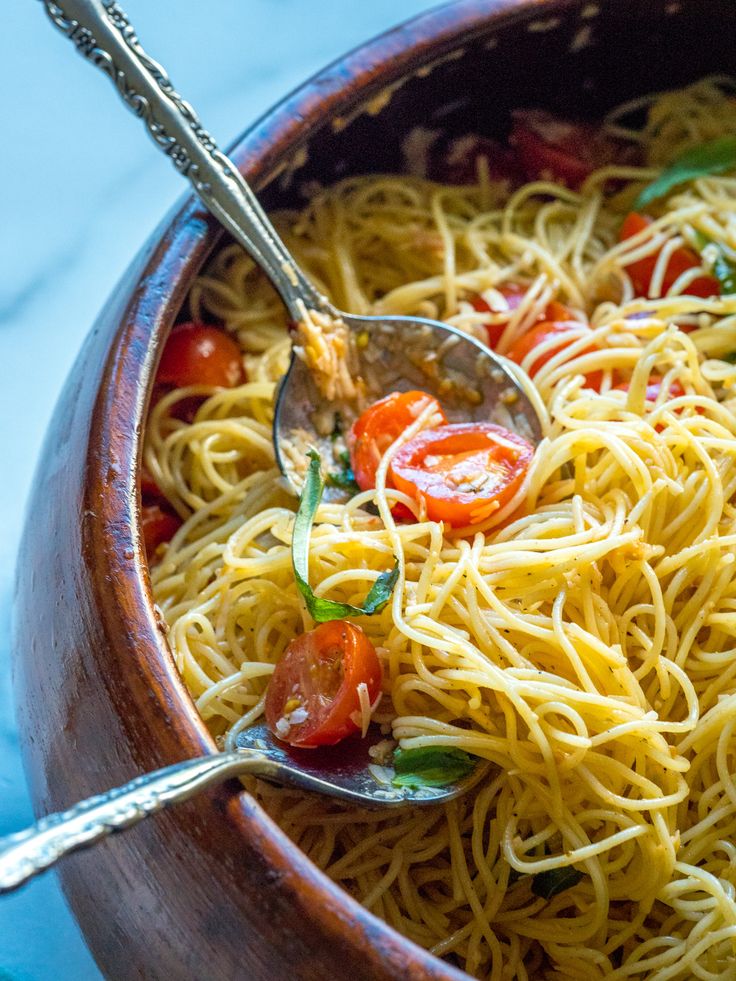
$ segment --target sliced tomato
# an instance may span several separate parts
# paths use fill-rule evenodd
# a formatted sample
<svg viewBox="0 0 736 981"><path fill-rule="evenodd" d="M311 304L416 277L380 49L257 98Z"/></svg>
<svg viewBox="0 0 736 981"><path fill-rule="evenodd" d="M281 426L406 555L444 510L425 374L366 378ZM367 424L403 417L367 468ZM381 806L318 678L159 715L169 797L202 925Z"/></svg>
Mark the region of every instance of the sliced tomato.
<svg viewBox="0 0 736 981"><path fill-rule="evenodd" d="M534 453L534 447L522 437L492 423L459 423L423 431L398 449L391 462L390 473L395 486L424 504L431 520L446 522L455 528L479 523L485 520L508 501L520 486Z"/></svg>
<svg viewBox="0 0 736 981"><path fill-rule="evenodd" d="M440 425L446 423L447 419L438 401L423 391L414 390L404 393L394 392L378 401L365 410L352 426L348 438L351 465L357 484L363 491L375 487L376 472L382 456L393 442L431 405Z"/></svg>
<svg viewBox="0 0 736 981"><path fill-rule="evenodd" d="M147 555L150 560L161 543L169 541L181 526L182 521L176 514L157 503L144 505L141 510L141 524L144 542Z"/></svg>
<svg viewBox="0 0 736 981"><path fill-rule="evenodd" d="M581 329L581 323L573 320L552 320L539 323L517 339L506 354L509 359L521 365L534 348L557 336L561 339L559 344L553 349L537 357L526 370L532 378L562 349L578 340L580 336L570 333ZM585 386L600 392L603 376L603 371L595 371L585 376ZM593 352L597 349L592 345L587 347L576 356Z"/></svg>
<svg viewBox="0 0 736 981"><path fill-rule="evenodd" d="M509 315L517 310L525 298L528 287L514 282L508 282L497 287L498 292L504 297ZM511 316L484 324L488 337L488 346L495 351ZM538 320L565 320L571 317L570 311L557 301L552 300ZM505 313L507 310L494 310L480 294L472 294L468 299L477 312L494 314Z"/></svg>
<svg viewBox="0 0 736 981"><path fill-rule="evenodd" d="M199 323L181 323L173 328L165 345L157 372L156 383L179 387L200 384L229 388L242 384L246 380L240 349L234 339L218 327Z"/></svg>
<svg viewBox="0 0 736 981"><path fill-rule="evenodd" d="M670 258L663 278L660 296L666 295L680 275L701 265L698 255L690 248L683 246L674 251ZM629 264L625 267L637 296L649 297L652 276L659 256L658 252ZM654 222L650 216L631 211L625 219L620 230L620 242L630 238L649 227ZM720 295L720 284L713 276L703 275L695 278L686 288L687 294L705 298Z"/></svg>
<svg viewBox="0 0 736 981"><path fill-rule="evenodd" d="M305 748L334 744L359 730L360 700L359 685L365 684L369 703L374 703L381 689L382 668L374 646L360 627L343 620L335 620L323 624L293 640L277 665L268 686L265 703L266 722L275 736L291 745Z"/></svg>

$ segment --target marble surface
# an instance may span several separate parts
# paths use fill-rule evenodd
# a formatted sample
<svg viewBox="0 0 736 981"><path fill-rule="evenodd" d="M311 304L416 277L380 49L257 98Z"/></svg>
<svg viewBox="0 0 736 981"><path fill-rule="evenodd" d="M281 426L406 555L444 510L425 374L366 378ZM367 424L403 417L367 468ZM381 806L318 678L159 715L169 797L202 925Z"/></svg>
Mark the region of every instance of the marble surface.
<svg viewBox="0 0 736 981"><path fill-rule="evenodd" d="M0 40L0 88L7 113L0 165L2 213L0 224L0 456L4 479L0 481L0 836L32 821L13 718L9 645L13 571L26 499L42 437L63 380L100 307L140 245L182 191L181 179L149 143L139 123L122 109L106 81L49 25L39 0L16 0L5 5ZM431 0L211 0L125 0L124 6L148 50L167 67L179 89L196 106L208 128L224 146L261 113L309 75L355 45L426 8ZM86 981L100 976L51 873L0 900L0 981Z"/></svg>

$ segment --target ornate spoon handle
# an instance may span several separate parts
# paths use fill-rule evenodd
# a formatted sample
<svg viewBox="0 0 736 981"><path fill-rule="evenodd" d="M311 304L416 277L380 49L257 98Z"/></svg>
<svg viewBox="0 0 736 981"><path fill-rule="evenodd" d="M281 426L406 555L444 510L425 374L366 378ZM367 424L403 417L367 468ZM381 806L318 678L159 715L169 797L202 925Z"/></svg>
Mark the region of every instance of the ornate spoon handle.
<svg viewBox="0 0 736 981"><path fill-rule="evenodd" d="M60 858L74 850L90 846L113 832L126 829L165 807L185 800L209 786L252 771L267 777L277 773L279 766L257 750L239 750L191 760L155 771L108 792L81 802L67 811L46 816L28 828L0 839L0 893L12 890L55 863Z"/></svg>
<svg viewBox="0 0 736 981"><path fill-rule="evenodd" d="M80 53L108 75L127 107L143 120L155 143L172 161L177 170L187 177L206 206L263 269L279 292L293 319L301 319L299 300L311 308L331 310L326 298L320 294L297 266L251 190L234 165L218 148L213 138L202 126L192 107L177 93L163 68L145 53L129 20L119 5L111 0L42 0L53 23L73 42Z"/></svg>

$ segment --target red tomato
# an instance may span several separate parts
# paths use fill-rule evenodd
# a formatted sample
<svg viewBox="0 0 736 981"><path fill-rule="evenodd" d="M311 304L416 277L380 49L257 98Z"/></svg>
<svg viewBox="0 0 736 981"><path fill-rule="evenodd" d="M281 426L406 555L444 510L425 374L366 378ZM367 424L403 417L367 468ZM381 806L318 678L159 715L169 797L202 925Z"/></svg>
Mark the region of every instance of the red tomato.
<svg viewBox="0 0 736 981"><path fill-rule="evenodd" d="M430 520L446 522L455 528L482 522L507 502L517 490L530 464L534 451L533 446L520 436L492 423L462 423L446 425L419 433L396 452L389 468L395 486L425 504Z"/></svg>
<svg viewBox="0 0 736 981"><path fill-rule="evenodd" d="M691 248L679 247L670 258L663 279L660 296L666 295L678 277L685 272L701 265L698 255ZM644 297L649 297L651 280L659 253L658 252L631 263L625 267L637 295ZM647 215L632 212L627 215L622 225L619 238L622 242L652 225L653 219ZM720 285L714 277L704 275L696 278L687 287L687 294L706 298L720 295Z"/></svg>
<svg viewBox="0 0 736 981"><path fill-rule="evenodd" d="M177 515L157 504L150 504L142 507L141 514L141 525L146 552L150 561L159 545L170 540L182 524L181 520Z"/></svg>
<svg viewBox="0 0 736 981"><path fill-rule="evenodd" d="M403 393L394 392L375 403L365 410L352 426L348 438L351 466L358 486L363 490L374 488L376 472L382 456L389 447L418 417L431 404L442 425L448 421L438 401L424 392L415 390Z"/></svg>
<svg viewBox="0 0 736 981"><path fill-rule="evenodd" d="M550 179L576 190L593 170L615 161L632 162L633 148L610 139L597 127L591 124L563 119L543 110L535 109L514 111L510 141L515 148L522 167L528 180Z"/></svg>
<svg viewBox="0 0 736 981"><path fill-rule="evenodd" d="M528 287L510 281L496 288L502 294L507 304L509 315L518 309L526 295ZM510 316L495 323L489 323L485 324L488 337L488 345L491 349L495 350L508 323ZM568 309L556 301L552 300L538 320L562 320L569 319L571 315ZM505 311L494 311L484 298L477 294L472 294L468 299L476 311L480 313L497 313Z"/></svg>
<svg viewBox="0 0 736 981"><path fill-rule="evenodd" d="M553 321L544 321L531 328L514 343L506 354L509 359L521 365L527 356L534 348L556 336L562 337L574 330L578 330L582 327L579 322L571 320ZM561 343L555 348L535 359L527 370L532 379L536 373L566 346L578 340L577 336L571 335L568 340ZM597 371L585 376L585 386L600 392L603 375L602 371ZM595 351L595 347L591 346L584 349L580 354L586 354Z"/></svg>
<svg viewBox="0 0 736 981"><path fill-rule="evenodd" d="M511 282L502 285L497 288L507 302L509 316L520 306L527 292L527 287ZM488 346L495 350L508 323L508 317L495 323L488 323L484 325L488 336ZM484 298L477 294L473 294L469 299L475 310L480 313L497 313L502 311L494 311Z"/></svg>
<svg viewBox="0 0 736 981"><path fill-rule="evenodd" d="M157 373L156 382L181 387L200 384L222 387L235 387L245 381L241 352L236 342L220 328L200 323L184 323L174 326L165 345Z"/></svg>
<svg viewBox="0 0 736 981"><path fill-rule="evenodd" d="M659 397L662 385L662 379L657 376L651 376L646 388L645 400L655 402ZM679 382L675 380L669 387L668 396L673 399L685 395L684 390ZM630 382L625 382L615 386L615 390L628 392L630 388Z"/></svg>
<svg viewBox="0 0 736 981"><path fill-rule="evenodd" d="M382 674L381 665L373 645L361 628L346 621L335 620L323 624L292 640L272 676L266 693L265 712L267 724L275 736L293 746L309 748L324 745L332 745L360 729L351 716L360 714L359 684L365 683L370 703L374 702L380 691Z"/></svg>

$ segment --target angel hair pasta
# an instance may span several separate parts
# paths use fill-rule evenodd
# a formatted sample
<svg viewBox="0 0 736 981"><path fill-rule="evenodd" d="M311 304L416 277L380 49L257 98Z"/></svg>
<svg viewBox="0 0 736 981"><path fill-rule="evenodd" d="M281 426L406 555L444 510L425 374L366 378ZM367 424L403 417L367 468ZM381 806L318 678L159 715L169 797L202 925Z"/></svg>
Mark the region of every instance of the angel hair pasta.
<svg viewBox="0 0 736 981"><path fill-rule="evenodd" d="M399 479L401 453L442 426L441 405L424 402L381 449L367 478L355 469L356 447L341 451L346 500L322 502L313 516L307 571L312 596L359 608L382 574L385 596L370 613L335 621L376 652L380 700L365 686L354 728L371 718L383 728L387 780L394 748L454 751L438 759L483 759L491 765L474 791L448 804L402 812L363 811L261 783L248 784L266 809L321 869L396 930L481 979L723 979L736 977L736 295L736 104L728 80L714 78L618 108L599 126L568 123L537 110L513 114L509 148L497 160L492 141L471 138L432 148L423 176L361 175L313 192L302 211L278 215L278 225L293 253L337 306L352 312L428 315L472 333L508 359L539 408L544 434L517 481L478 524L432 517L427 499ZM271 432L273 397L291 350L284 308L239 246L221 249L190 290L192 324L175 328L188 344L203 323L238 351L230 378L174 372L159 379L144 452L144 527L151 535L153 592L169 626L171 651L201 714L222 746L261 717L274 668L316 628L291 567L296 501L275 469ZM284 710L282 733L305 719ZM418 465L431 471L439 457L424 455Z"/></svg>

